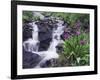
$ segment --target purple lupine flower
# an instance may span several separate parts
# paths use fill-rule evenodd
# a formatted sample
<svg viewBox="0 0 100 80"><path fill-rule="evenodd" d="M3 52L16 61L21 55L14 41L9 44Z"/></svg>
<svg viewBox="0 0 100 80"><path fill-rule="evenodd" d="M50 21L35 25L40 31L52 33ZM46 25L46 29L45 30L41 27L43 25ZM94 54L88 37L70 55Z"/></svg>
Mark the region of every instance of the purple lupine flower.
<svg viewBox="0 0 100 80"><path fill-rule="evenodd" d="M80 44L83 45L87 42L84 40L80 40Z"/></svg>
<svg viewBox="0 0 100 80"><path fill-rule="evenodd" d="M80 35L80 31L76 31L76 35Z"/></svg>

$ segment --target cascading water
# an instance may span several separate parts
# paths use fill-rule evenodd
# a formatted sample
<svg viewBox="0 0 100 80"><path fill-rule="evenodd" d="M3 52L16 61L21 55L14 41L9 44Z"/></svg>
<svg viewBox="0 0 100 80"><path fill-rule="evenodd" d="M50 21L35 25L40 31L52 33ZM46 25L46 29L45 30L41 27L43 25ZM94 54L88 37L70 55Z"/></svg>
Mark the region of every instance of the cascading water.
<svg viewBox="0 0 100 80"><path fill-rule="evenodd" d="M56 46L60 43L62 43L61 39L60 38L60 37L64 31L65 26L63 26L64 22L65 21L59 20L57 20L57 24L56 22L57 28L53 28L52 35L52 42L51 40L50 45L47 51L38 51L39 45L38 46L39 42L38 36L39 34L38 33L39 29L38 28L38 24L37 26L35 22L31 22L33 23L31 24L33 27L32 31L33 29L32 34L32 38L30 38L27 40L23 42L23 46L26 51L31 52L34 54L36 54L40 56L41 57L41 61L38 63L37 64L35 67L36 68L40 68L42 64L43 64L47 61L53 59L58 59L59 57L59 55L56 50ZM42 17L43 19L43 15L41 15ZM39 14L40 16L40 13Z"/></svg>
<svg viewBox="0 0 100 80"><path fill-rule="evenodd" d="M23 45L26 51L30 52L34 51L37 52L38 50L38 42L39 44L38 37L38 28L36 24L35 23L34 21L32 24L33 28L32 31L33 29L32 34L32 38L30 38L26 41L24 41Z"/></svg>
<svg viewBox="0 0 100 80"><path fill-rule="evenodd" d="M47 51L40 52L39 54L42 54L40 55L45 57L40 61L36 67L36 68L40 67L40 65L45 63L47 61L53 59L58 59L59 57L58 53L56 51L56 46L61 43L62 43L61 39L60 38L61 35L64 31L65 26L61 25L64 23L61 21L60 20L57 24L58 28L57 26L57 29L54 29L52 35L52 43L51 41L50 46Z"/></svg>

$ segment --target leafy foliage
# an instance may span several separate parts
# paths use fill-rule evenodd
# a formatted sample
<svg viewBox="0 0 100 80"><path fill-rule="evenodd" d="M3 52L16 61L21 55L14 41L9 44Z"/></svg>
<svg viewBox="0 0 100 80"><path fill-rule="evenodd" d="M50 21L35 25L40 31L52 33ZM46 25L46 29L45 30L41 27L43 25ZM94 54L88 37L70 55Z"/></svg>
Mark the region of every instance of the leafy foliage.
<svg viewBox="0 0 100 80"><path fill-rule="evenodd" d="M87 33L82 33L81 35L77 36L78 35L74 36L73 36L64 42L64 47L63 45L64 51L64 56L65 54L67 61L68 59L69 65L89 65L89 35L85 34ZM83 44L82 42L83 40Z"/></svg>
<svg viewBox="0 0 100 80"><path fill-rule="evenodd" d="M23 11L23 23L30 22L35 20L39 20L39 17L37 16L33 16L33 12L31 11Z"/></svg>

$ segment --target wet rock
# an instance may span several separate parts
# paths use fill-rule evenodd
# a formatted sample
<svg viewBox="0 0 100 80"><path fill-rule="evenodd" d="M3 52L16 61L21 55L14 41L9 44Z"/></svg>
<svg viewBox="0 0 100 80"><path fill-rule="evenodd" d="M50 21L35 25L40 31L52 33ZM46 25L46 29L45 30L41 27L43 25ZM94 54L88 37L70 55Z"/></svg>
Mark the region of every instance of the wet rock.
<svg viewBox="0 0 100 80"><path fill-rule="evenodd" d="M58 44L56 47L57 54L58 53L62 53L63 51L63 44Z"/></svg>
<svg viewBox="0 0 100 80"><path fill-rule="evenodd" d="M41 60L40 56L34 53L25 51L23 49L23 67L24 69L29 68L34 68Z"/></svg>
<svg viewBox="0 0 100 80"><path fill-rule="evenodd" d="M40 41L39 47L39 51L47 51L49 47L50 43L52 39L53 38L48 38L48 39Z"/></svg>
<svg viewBox="0 0 100 80"><path fill-rule="evenodd" d="M28 38L32 38L32 27L33 29L32 25L28 24L24 24L23 27L23 41L27 40Z"/></svg>
<svg viewBox="0 0 100 80"><path fill-rule="evenodd" d="M57 59L52 59L48 60L45 62L41 64L40 65L41 68L52 67L56 67L57 61Z"/></svg>
<svg viewBox="0 0 100 80"><path fill-rule="evenodd" d="M39 51L46 51L47 50L49 46L51 41L52 41L52 36L53 26L52 21L48 20L43 20L41 21L40 21L37 23L39 30L38 38L40 42L39 47Z"/></svg>
<svg viewBox="0 0 100 80"><path fill-rule="evenodd" d="M43 41L49 39L53 38L52 37L52 32L50 31L51 32L47 31L49 32L39 32L39 33L38 37L39 41Z"/></svg>

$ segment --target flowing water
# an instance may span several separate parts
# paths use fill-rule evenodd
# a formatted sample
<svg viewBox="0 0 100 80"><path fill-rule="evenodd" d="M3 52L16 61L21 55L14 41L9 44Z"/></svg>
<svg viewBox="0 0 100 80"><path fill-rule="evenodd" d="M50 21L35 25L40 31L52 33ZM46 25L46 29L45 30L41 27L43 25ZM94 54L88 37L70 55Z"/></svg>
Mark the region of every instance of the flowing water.
<svg viewBox="0 0 100 80"><path fill-rule="evenodd" d="M59 57L59 55L56 50L56 46L60 43L62 43L62 41L60 37L61 35L64 31L65 26L63 26L63 23L65 23L61 20L57 20L58 23L56 23L57 27L58 28L53 28L52 35L52 42L51 40L50 45L48 49L49 50L43 51L38 51L39 46L38 43L39 45L38 33L39 29L38 31L38 25L35 24L35 22L32 22L33 29L32 34L32 38L30 38L26 41L24 41L23 45L25 50L29 52L33 52L31 53L36 54L40 56L42 60L38 63L37 64L35 67L36 68L40 68L41 66L41 64L43 64L47 61L53 59L58 59ZM39 13L38 15L40 15ZM43 16L42 17L43 19Z"/></svg>
<svg viewBox="0 0 100 80"><path fill-rule="evenodd" d="M23 45L26 51L30 52L34 51L37 52L38 50L38 42L39 44L38 35L38 28L36 24L35 23L34 21L32 24L33 26L33 27L32 31L33 29L32 34L32 38L30 38L26 41L24 41Z"/></svg>

